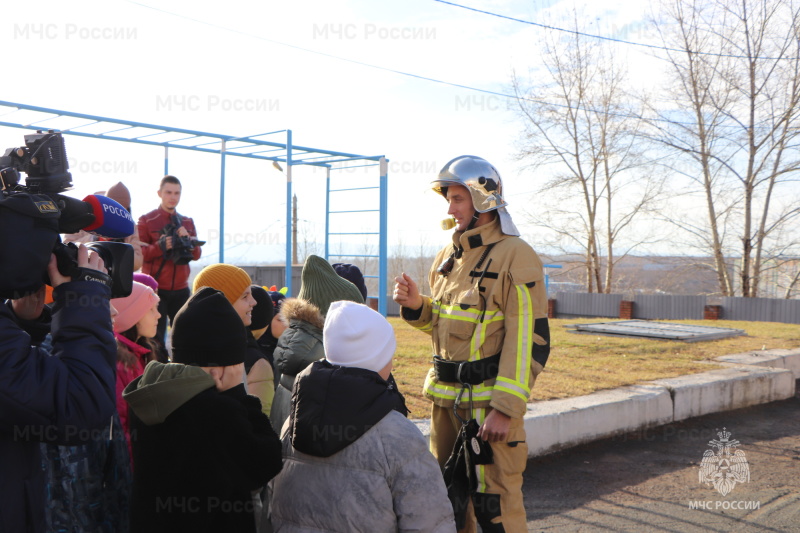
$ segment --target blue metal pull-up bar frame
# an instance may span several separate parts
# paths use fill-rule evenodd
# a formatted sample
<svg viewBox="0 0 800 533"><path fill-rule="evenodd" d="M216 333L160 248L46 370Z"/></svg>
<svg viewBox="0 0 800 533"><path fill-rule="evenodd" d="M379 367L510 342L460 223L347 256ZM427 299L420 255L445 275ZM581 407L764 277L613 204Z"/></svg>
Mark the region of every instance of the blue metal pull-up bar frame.
<svg viewBox="0 0 800 533"><path fill-rule="evenodd" d="M388 196L387 192L388 168L388 161L382 156L376 164L356 165L347 165L346 169L375 166L379 166L379 180L376 186L355 187L331 189L331 168L327 169L326 184L326 223L325 258L330 261L330 257L371 258L378 259L378 272L386 272L388 268L388 245L387 232L382 229L387 227L387 220ZM365 190L379 190L379 209L364 209L331 211L330 204L331 193L338 193ZM356 254L350 253L330 254L330 235L354 235L369 236L378 235L378 254ZM344 232L331 232L331 215L344 214L349 213L378 213L380 231ZM388 289L386 277L372 275L365 273L364 278L378 278L378 311L386 317L388 301L384 297ZM334 170L343 170L342 167Z"/></svg>
<svg viewBox="0 0 800 533"><path fill-rule="evenodd" d="M295 165L306 165L326 168L329 180L331 166L353 161L373 161L367 165L380 165L380 214L379 234L380 244L379 271L377 276L367 275L379 278L379 310L385 317L387 301L387 225L388 191L387 160L383 155L369 156L294 145L291 130L279 130L248 136L240 137L71 112L4 101L0 101L0 126L33 130L52 129L70 135L164 147L164 173L169 175L169 148L220 154L220 232L219 261L224 262L224 230L226 157L231 156L257 159L286 164L286 262L285 283L289 295L293 294L292 279L292 170ZM285 142L263 139L283 133L287 136ZM329 240L327 220L330 214L326 212L326 260ZM101 130L97 133L82 131L90 127ZM67 127L58 126L66 120L74 124ZM122 132L135 133L125 137ZM32 115L31 119L25 119L25 114ZM74 125L76 119L83 122Z"/></svg>

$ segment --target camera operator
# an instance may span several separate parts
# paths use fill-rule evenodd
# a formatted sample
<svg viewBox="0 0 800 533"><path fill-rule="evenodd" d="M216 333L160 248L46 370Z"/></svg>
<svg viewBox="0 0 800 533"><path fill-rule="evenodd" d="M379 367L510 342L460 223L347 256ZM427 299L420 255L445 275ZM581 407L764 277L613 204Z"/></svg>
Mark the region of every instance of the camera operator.
<svg viewBox="0 0 800 533"><path fill-rule="evenodd" d="M0 531L26 531L43 532L46 500L44 474L39 442L73 444L92 439L92 433L107 424L115 408L115 380L116 344L112 329L109 301L112 292L94 273L106 272L102 258L81 244L77 251L77 266L83 268L80 280L75 281L59 273L55 255L51 255L46 269L53 287L54 302L52 312L44 307L44 286L34 293L11 300L0 306L0 470L3 479L0 485ZM0 260L4 272L9 275L20 275L34 268L23 259L31 256L18 255L16 263L4 264L8 259ZM52 332L52 352L35 346L47 332ZM8 257L10 250L4 250L4 258Z"/></svg>
<svg viewBox="0 0 800 533"><path fill-rule="evenodd" d="M140 217L138 223L138 231L141 242L144 261L142 271L158 281L159 311L161 316L155 338L164 348L167 323L167 316L171 325L177 312L190 297L188 282L190 268L187 262L200 259L202 241L197 241L195 226L191 218L181 216L176 209L180 200L182 189L180 181L175 176L167 175L161 181L158 193L161 203L158 208Z"/></svg>

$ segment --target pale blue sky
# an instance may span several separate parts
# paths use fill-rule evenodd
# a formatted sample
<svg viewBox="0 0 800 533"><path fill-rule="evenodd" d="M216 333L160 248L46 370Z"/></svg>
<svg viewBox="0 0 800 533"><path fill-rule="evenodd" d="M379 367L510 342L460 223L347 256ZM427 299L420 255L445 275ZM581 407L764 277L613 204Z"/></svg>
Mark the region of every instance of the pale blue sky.
<svg viewBox="0 0 800 533"><path fill-rule="evenodd" d="M240 135L291 128L296 144L371 155L385 154L390 160L390 244L441 246L449 237L437 227L446 210L445 202L428 191L428 184L445 161L462 154L480 155L493 163L503 175L511 213L524 232L535 236L537 230L527 227L522 212L534 205L541 178L513 161L514 142L521 129L503 98L413 78L320 55L299 48L491 91L507 92L512 69L527 70L538 66L537 40L543 29L464 10L429 0L383 1L197 2L49 1L12 4L5 7L0 38L6 73L0 99L58 109L185 128ZM250 246L232 241L227 261L282 261L284 248L285 178L266 164L230 160L228 164L228 230L242 242L266 231L273 245ZM76 188L74 196L89 194L121 179L132 190L134 217L157 206L155 191L164 168L161 149L67 137ZM202 238L209 238L209 256L218 249L213 239L218 217L218 158L173 150L171 171L184 181L184 198L179 209L195 219ZM599 33L641 41L641 9L636 2L596 2L580 7ZM324 202L321 170L295 169L295 186L308 238L322 240ZM557 2L503 0L467 5L527 20L556 22L562 6ZM0 148L20 145L23 131L0 127ZM102 170L118 169L112 177Z"/></svg>

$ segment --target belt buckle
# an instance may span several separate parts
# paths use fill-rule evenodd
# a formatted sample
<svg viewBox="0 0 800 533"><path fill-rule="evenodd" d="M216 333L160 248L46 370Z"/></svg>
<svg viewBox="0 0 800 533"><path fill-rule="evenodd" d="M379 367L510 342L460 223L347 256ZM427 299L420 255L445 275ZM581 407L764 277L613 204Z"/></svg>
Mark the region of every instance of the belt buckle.
<svg viewBox="0 0 800 533"><path fill-rule="evenodd" d="M468 385L468 384L463 382L462 375L462 371L467 361L463 361L458 364L458 366L456 372L456 381L464 387Z"/></svg>

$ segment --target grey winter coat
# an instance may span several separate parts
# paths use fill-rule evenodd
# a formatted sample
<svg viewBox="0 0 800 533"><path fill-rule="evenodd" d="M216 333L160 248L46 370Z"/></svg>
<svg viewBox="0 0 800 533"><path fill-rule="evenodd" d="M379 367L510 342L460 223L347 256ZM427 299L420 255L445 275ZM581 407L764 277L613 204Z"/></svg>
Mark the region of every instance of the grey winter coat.
<svg viewBox="0 0 800 533"><path fill-rule="evenodd" d="M362 369L337 367L324 360L314 363L298 376L291 416L282 435L284 469L273 481L272 522L275 533L309 533L314 532L367 533L422 532L435 533L455 533L453 509L448 497L439 465L431 454L419 429L401 413L406 412L401 396L396 390L394 380L384 381L377 373Z"/></svg>
<svg viewBox="0 0 800 533"><path fill-rule="evenodd" d="M295 377L313 362L324 358L323 335L324 318L316 306L304 300L291 298L285 300L281 309L282 319L288 324L288 328L281 334L274 352L275 378L277 385L269 417L273 427L278 434L289 415L292 390Z"/></svg>

